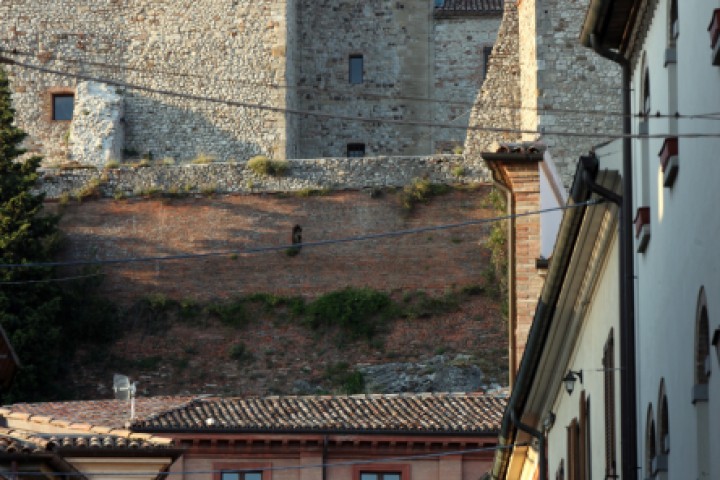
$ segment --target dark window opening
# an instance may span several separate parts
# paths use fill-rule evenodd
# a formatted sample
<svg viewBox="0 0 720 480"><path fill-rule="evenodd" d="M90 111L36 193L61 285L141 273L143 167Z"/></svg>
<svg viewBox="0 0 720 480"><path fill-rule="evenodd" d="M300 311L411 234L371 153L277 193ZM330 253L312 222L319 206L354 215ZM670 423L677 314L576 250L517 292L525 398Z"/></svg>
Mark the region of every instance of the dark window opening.
<svg viewBox="0 0 720 480"><path fill-rule="evenodd" d="M642 114L647 115L650 113L651 106L650 103L651 99L650 88L650 83L649 72L647 68L644 73L643 84L643 91Z"/></svg>
<svg viewBox="0 0 720 480"><path fill-rule="evenodd" d="M364 60L362 55L351 55L349 58L349 82L352 84L363 84L363 74Z"/></svg>
<svg viewBox="0 0 720 480"><path fill-rule="evenodd" d="M74 105L74 94L57 94L52 96L52 120L67 121L72 120Z"/></svg>
<svg viewBox="0 0 720 480"><path fill-rule="evenodd" d="M615 419L615 379L614 346L613 334L612 331L605 345L602 363L604 372L604 396L605 418L605 460L606 478L613 478L617 475L616 460L616 442Z"/></svg>
<svg viewBox="0 0 720 480"><path fill-rule="evenodd" d="M360 480L401 480L401 474L397 472L360 472Z"/></svg>
<svg viewBox="0 0 720 480"><path fill-rule="evenodd" d="M677 5L677 0L672 0L670 8L670 16L669 23L670 33L670 37L672 41L676 40L679 36L678 10Z"/></svg>
<svg viewBox="0 0 720 480"><path fill-rule="evenodd" d="M221 480L262 480L262 471L222 471L221 474Z"/></svg>
<svg viewBox="0 0 720 480"><path fill-rule="evenodd" d="M351 143L347 145L347 158L357 158L365 156L365 144L361 143Z"/></svg>
<svg viewBox="0 0 720 480"><path fill-rule="evenodd" d="M482 82L483 80L483 83L487 76L490 56L491 56L493 47L491 46L486 46L484 47L483 48L483 66L484 64Z"/></svg>

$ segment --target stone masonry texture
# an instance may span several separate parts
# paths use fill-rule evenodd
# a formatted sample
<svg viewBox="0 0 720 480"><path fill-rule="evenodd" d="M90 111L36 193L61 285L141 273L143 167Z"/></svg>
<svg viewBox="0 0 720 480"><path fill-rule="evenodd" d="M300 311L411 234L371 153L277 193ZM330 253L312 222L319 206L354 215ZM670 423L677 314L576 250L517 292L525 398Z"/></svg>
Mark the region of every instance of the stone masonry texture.
<svg viewBox="0 0 720 480"><path fill-rule="evenodd" d="M572 180L577 159L598 144L619 133L621 128L621 91L619 67L579 44L579 34L588 4L588 0L524 0L505 2L505 10L491 59L486 81L476 100L469 124L474 129L468 135L465 152L472 155L484 151L493 151L499 142L539 141L545 144L567 188ZM507 129L507 132L485 131L485 127ZM562 133L578 133L586 136L569 136Z"/></svg>
<svg viewBox="0 0 720 480"><path fill-rule="evenodd" d="M259 153L275 158L345 157L348 143L364 143L367 155L428 155L464 143L468 111L481 84L484 66L483 47L493 44L499 21L498 13L468 14L451 18L435 17L431 0L401 2L394 0L257 0L253 2L233 0L68 0L48 1L6 0L0 3L0 48L18 62L30 65L8 67L18 124L29 133L26 148L44 156L48 166L72 160L84 164L96 164L98 158L107 158L83 144L96 142L76 133L71 121L52 120L52 97L59 92L76 95L75 119L82 115L94 118L101 114L88 107L103 104L109 94L121 97L121 121L110 139L100 138L105 144L122 144L121 157L171 158L181 164L205 154L221 161L243 161ZM363 82L355 86L348 81L350 55L363 55ZM105 78L111 91L103 92L81 87L84 80ZM435 122L447 123L457 128L435 128L423 125ZM378 119L374 122L356 121L358 117ZM108 129L99 129L93 133L102 136Z"/></svg>

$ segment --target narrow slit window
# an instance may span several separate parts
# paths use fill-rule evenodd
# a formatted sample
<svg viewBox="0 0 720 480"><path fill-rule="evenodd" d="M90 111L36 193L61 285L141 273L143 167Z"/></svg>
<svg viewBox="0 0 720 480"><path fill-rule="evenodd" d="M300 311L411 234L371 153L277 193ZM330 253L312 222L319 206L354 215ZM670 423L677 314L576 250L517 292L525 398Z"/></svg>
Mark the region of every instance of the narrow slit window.
<svg viewBox="0 0 720 480"><path fill-rule="evenodd" d="M350 84L363 84L363 77L364 59L362 55L351 55L349 58L349 80Z"/></svg>
<svg viewBox="0 0 720 480"><path fill-rule="evenodd" d="M72 120L74 105L74 94L57 94L52 96L52 119L58 121L67 121Z"/></svg>

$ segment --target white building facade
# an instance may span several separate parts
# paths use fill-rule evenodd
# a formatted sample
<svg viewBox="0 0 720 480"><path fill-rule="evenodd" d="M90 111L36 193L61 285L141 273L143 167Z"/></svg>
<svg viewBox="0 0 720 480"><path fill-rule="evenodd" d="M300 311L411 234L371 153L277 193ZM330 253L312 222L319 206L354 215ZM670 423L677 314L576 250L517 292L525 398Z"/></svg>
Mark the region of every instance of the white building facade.
<svg viewBox="0 0 720 480"><path fill-rule="evenodd" d="M515 387L508 405L501 442L514 448L496 456L494 478L549 478L579 480L603 478L640 479L720 479L720 261L713 243L720 233L716 182L720 174L720 4L717 0L590 0L580 42L624 66L623 91L628 92L622 119L627 136L595 149L600 169L595 181L623 198L618 217L609 209L598 232L590 231L597 206L588 206L580 221L579 237L568 237L568 224L577 213L566 212ZM622 177L622 188L606 183L613 169ZM569 394L560 380L575 377L574 393ZM562 280L552 286L553 275L562 275ZM607 222L618 221L619 229Z"/></svg>

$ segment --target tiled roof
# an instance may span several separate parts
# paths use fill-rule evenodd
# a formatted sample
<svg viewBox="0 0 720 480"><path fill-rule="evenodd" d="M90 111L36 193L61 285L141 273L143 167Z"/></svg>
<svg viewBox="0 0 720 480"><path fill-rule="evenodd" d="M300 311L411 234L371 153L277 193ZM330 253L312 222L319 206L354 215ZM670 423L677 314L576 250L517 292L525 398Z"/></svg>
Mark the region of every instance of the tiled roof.
<svg viewBox="0 0 720 480"><path fill-rule="evenodd" d="M288 432L421 433L474 434L498 432L507 397L500 395L466 394L447 394L386 394L342 396L298 396L251 398L204 398L198 399L185 406L133 423L132 430L151 432L187 431Z"/></svg>
<svg viewBox="0 0 720 480"><path fill-rule="evenodd" d="M436 6L434 11L435 15L441 17L446 16L473 15L495 13L502 13L504 4L504 0L444 0L443 6Z"/></svg>
<svg viewBox="0 0 720 480"><path fill-rule="evenodd" d="M21 403L0 407L0 415L6 416L10 414L26 414L35 419L39 418L45 421L52 421L61 422L68 426L76 424L114 428L125 428L130 416L130 405L127 401L113 400L104 400L36 403ZM184 405L198 397L192 396L162 396L160 397L137 397L135 401L135 420L141 420Z"/></svg>
<svg viewBox="0 0 720 480"><path fill-rule="evenodd" d="M127 438L115 435L52 434L43 434L20 429L0 428L0 453L31 453L50 452L65 449L155 449L169 446L171 444L159 445L155 442L137 438Z"/></svg>

